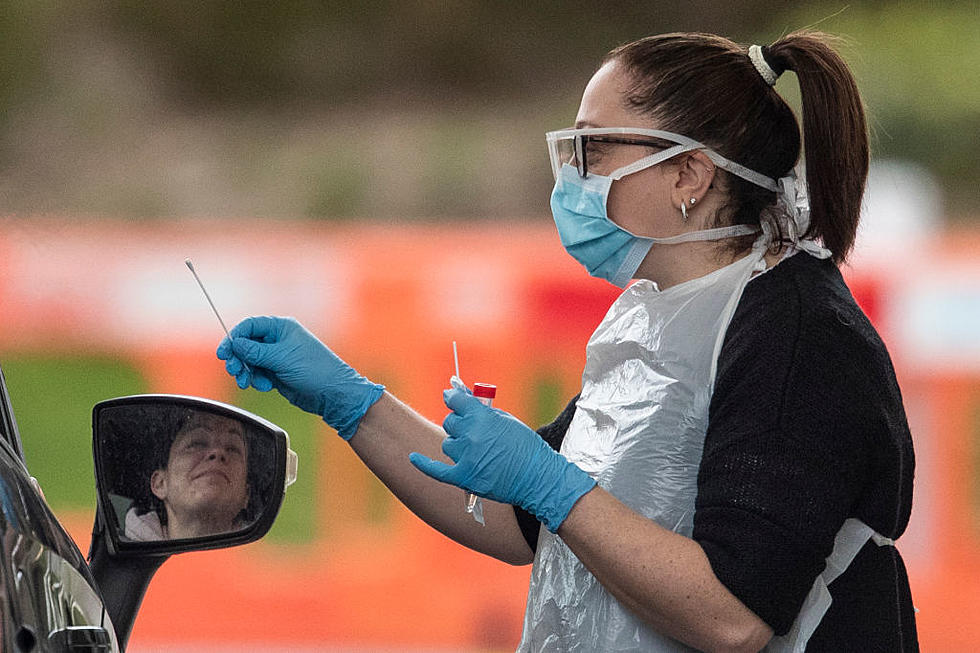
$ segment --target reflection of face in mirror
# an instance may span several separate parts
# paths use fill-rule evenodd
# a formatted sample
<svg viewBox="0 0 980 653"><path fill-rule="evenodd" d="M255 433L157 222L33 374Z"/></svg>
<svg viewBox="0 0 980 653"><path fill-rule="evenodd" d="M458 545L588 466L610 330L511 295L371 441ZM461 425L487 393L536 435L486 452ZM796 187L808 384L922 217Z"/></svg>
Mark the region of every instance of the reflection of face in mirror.
<svg viewBox="0 0 980 653"><path fill-rule="evenodd" d="M207 408L203 409L166 401L110 406L100 411L97 428L100 445L100 474L112 509L108 511L122 539L137 542L199 537L240 531L254 525L273 495L272 482L275 475L276 445L273 438L245 419Z"/></svg>
<svg viewBox="0 0 980 653"><path fill-rule="evenodd" d="M239 529L248 500L247 467L248 448L241 425L235 420L211 414L196 412L179 430L170 448L165 467L153 471L150 477L150 490L163 504L166 513L165 538L197 537Z"/></svg>

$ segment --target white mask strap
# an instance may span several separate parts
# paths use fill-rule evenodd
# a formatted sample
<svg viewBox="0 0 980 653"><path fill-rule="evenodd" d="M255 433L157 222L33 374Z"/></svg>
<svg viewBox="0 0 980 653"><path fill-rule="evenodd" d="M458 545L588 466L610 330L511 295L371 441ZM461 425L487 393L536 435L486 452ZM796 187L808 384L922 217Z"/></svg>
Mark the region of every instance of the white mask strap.
<svg viewBox="0 0 980 653"><path fill-rule="evenodd" d="M738 236L754 234L759 231L759 228L749 225L741 224L731 226L700 230L682 233L674 236L658 238L654 237L642 237L654 243L661 244L673 244L686 242L719 240Z"/></svg>
<svg viewBox="0 0 980 653"><path fill-rule="evenodd" d="M827 258L833 255L830 251L813 240L805 240L804 236L809 228L810 222L810 212L805 183L798 179L794 170L790 174L779 179L778 201L782 204L785 211L789 218L789 223L785 225L786 236L796 247L805 251L818 258ZM764 225L767 234L771 239L770 229Z"/></svg>

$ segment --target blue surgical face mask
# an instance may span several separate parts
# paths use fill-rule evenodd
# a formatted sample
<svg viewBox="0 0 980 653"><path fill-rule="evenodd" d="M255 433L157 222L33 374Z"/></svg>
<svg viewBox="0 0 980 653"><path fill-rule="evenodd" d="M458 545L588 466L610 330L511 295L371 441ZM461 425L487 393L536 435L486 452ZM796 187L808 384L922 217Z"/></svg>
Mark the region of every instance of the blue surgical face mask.
<svg viewBox="0 0 980 653"><path fill-rule="evenodd" d="M716 240L755 233L758 229L748 225L740 225L682 233L676 236L661 238L637 236L609 220L607 212L608 195L614 180L660 162L661 157L649 157L641 167L630 166L628 171L618 170L607 176L590 173L584 179L573 165L562 164L551 198L551 208L561 241L567 252L587 269L591 276L604 279L620 287L626 287L654 243L669 244L693 241Z"/></svg>

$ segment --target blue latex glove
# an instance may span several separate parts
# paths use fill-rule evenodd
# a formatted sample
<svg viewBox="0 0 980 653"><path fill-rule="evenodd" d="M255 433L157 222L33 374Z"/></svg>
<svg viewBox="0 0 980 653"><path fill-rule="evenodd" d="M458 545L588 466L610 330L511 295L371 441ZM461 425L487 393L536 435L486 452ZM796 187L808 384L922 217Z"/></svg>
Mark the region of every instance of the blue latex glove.
<svg viewBox="0 0 980 653"><path fill-rule="evenodd" d="M519 506L534 515L552 532L556 532L578 499L597 484L588 474L556 452L534 431L506 412L486 406L468 392L456 388L444 391L444 402L453 411L444 419L443 426L449 437L443 441L442 450L457 464L449 465L416 452L410 453L410 460L418 469L437 480L463 488L482 497Z"/></svg>
<svg viewBox="0 0 980 653"><path fill-rule="evenodd" d="M353 436L363 415L382 395L384 387L367 380L342 360L293 318L273 317L249 317L238 324L230 331L231 341L225 337L217 348L217 357L226 361L226 371L236 378L239 387L246 388L250 385L261 391L276 389L290 402L305 411L319 415L347 441Z"/></svg>

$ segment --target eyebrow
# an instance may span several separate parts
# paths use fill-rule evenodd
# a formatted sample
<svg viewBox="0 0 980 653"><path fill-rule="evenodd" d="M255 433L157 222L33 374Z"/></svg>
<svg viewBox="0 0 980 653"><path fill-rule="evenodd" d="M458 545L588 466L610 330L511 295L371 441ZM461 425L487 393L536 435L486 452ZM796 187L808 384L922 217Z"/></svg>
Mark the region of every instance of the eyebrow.
<svg viewBox="0 0 980 653"><path fill-rule="evenodd" d="M588 121L577 121L573 127L577 129L586 128L596 128L600 126L596 124Z"/></svg>

